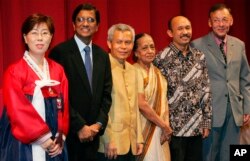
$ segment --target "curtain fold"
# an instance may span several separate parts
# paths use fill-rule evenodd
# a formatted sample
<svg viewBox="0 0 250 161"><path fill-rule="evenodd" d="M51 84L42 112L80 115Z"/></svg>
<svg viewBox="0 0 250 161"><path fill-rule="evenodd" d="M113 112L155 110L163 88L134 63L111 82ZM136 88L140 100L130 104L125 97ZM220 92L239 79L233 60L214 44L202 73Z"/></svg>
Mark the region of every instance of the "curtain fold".
<svg viewBox="0 0 250 161"><path fill-rule="evenodd" d="M0 0L0 90L1 90L3 79L2 80L3 72L3 42L2 44L3 40L2 30L3 31L2 25L3 27L2 17L2 13L1 13L3 6L2 1ZM1 100L2 96L2 94L0 97ZM1 107L1 103L0 105Z"/></svg>
<svg viewBox="0 0 250 161"><path fill-rule="evenodd" d="M6 69L8 65L21 58L24 52L24 46L22 42L21 31L21 24L27 16L33 13L42 13L51 16L54 21L56 30L51 47L73 36L73 30L71 16L74 9L79 3L89 2L95 5L100 10L101 16L101 21L98 32L93 39L94 43L98 44L106 50L108 51L106 40L107 38L107 31L110 26L116 23L127 23L135 28L136 33L145 32L151 34L155 41L157 50L162 50L170 41L166 33L168 20L172 17L178 15L184 15L190 19L193 27L193 38L199 37L205 34L209 31L208 22L208 9L215 3L222 2L228 5L232 10L234 20L234 24L231 29L230 34L239 38L246 43L247 51L250 51L250 37L248 28L250 27L250 19L247 15L250 9L250 2L247 0L135 0L54 0L45 0L41 1L33 0L0 0L0 82L0 88L2 88L2 78L4 70ZM248 57L250 53L247 53Z"/></svg>

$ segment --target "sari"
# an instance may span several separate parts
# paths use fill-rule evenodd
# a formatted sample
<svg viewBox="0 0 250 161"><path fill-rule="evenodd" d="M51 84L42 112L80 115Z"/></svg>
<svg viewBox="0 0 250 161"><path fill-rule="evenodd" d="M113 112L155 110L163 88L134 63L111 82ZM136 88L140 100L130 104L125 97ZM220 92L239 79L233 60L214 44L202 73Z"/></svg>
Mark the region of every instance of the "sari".
<svg viewBox="0 0 250 161"><path fill-rule="evenodd" d="M156 113L158 115L165 120L165 111L168 110L168 105L166 91L167 93L167 83L165 79L161 74L159 70L151 64L150 66L149 73L142 67L137 63L133 64L137 70L138 78L139 90L138 88L139 93L144 93L146 100ZM144 140L145 142L143 152L140 156L137 157L137 161L170 161L170 156L169 145L166 141L162 146L160 142L161 132L162 134L161 128L157 126L141 114L141 122Z"/></svg>

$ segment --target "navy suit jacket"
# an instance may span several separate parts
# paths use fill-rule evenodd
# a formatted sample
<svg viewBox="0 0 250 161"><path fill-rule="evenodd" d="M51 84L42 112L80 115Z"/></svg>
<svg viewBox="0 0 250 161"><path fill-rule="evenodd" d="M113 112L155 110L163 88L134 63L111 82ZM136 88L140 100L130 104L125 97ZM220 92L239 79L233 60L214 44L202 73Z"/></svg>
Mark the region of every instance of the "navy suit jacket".
<svg viewBox="0 0 250 161"><path fill-rule="evenodd" d="M67 143L69 154L69 161L75 161L87 159L95 159L99 143L99 135L103 134L108 121L108 114L111 104L112 77L109 57L107 53L95 44L92 44L92 59L93 63L92 86L92 93L90 86L87 75L85 67L78 47L76 43L74 38L69 40L58 45L52 49L49 55L50 58L61 64L64 68L69 84L70 122L70 127L69 134L67 138ZM97 122L102 123L102 129L92 142L84 143L80 143L77 133L84 125L90 125Z"/></svg>

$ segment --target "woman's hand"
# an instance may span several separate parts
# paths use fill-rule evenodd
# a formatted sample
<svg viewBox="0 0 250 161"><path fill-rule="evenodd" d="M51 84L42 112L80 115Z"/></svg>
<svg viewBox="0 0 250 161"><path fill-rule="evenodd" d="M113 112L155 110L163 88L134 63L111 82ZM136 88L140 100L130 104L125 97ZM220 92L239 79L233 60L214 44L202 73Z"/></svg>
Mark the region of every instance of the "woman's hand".
<svg viewBox="0 0 250 161"><path fill-rule="evenodd" d="M60 145L60 143L57 143L57 138L53 141L51 138L45 141L45 142L41 144L42 148L47 152L48 152L48 154L52 157L54 157L62 153L63 145L64 144Z"/></svg>

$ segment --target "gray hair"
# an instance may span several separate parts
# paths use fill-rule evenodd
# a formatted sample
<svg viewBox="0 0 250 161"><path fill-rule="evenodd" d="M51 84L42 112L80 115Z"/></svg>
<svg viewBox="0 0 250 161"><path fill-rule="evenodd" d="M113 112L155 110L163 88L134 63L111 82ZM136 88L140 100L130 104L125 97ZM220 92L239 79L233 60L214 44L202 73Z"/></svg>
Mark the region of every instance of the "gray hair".
<svg viewBox="0 0 250 161"><path fill-rule="evenodd" d="M108 31L108 35L107 40L111 42L113 38L115 30L116 31L122 31L122 32L126 31L130 31L132 34L133 41L134 43L135 36L135 32L134 28L129 25L120 23L118 24L112 25L109 29Z"/></svg>

